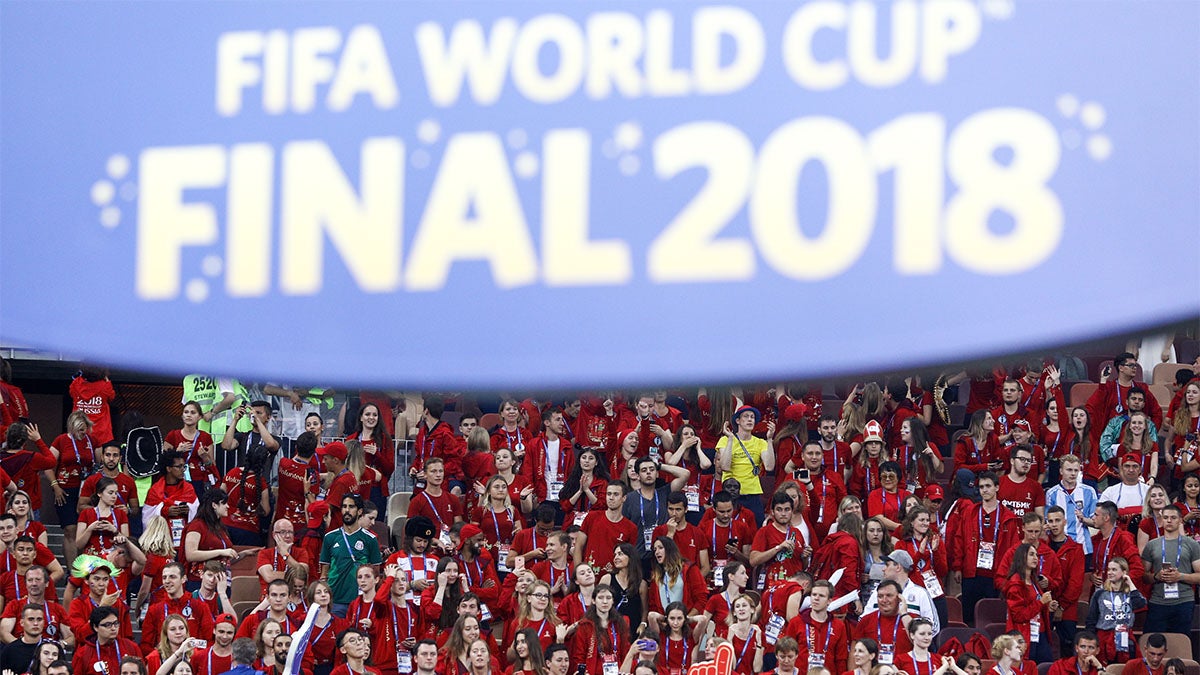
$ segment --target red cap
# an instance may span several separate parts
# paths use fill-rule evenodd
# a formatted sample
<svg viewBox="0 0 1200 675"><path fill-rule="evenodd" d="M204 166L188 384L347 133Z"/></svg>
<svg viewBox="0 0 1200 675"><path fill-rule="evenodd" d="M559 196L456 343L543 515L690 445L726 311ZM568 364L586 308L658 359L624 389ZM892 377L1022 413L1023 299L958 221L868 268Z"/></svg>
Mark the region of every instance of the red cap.
<svg viewBox="0 0 1200 675"><path fill-rule="evenodd" d="M227 613L223 613L216 616L214 620L214 626L223 623L228 623L236 627L238 624L237 618L233 614Z"/></svg>
<svg viewBox="0 0 1200 675"><path fill-rule="evenodd" d="M483 531L476 525L472 523L466 523L459 532L460 546L463 545L473 537L483 535Z"/></svg>
<svg viewBox="0 0 1200 675"><path fill-rule="evenodd" d="M943 488L939 485L934 484L925 487L923 496L928 499L933 500L943 500L945 496Z"/></svg>
<svg viewBox="0 0 1200 675"><path fill-rule="evenodd" d="M348 452L345 444L339 441L334 441L322 447L317 450L317 455L322 456L330 455L336 457L341 461L345 462L347 458Z"/></svg>
<svg viewBox="0 0 1200 675"><path fill-rule="evenodd" d="M1027 431L1031 431L1031 426L1028 420L1023 418L1019 418L1013 423L1014 427L1019 427Z"/></svg>
<svg viewBox="0 0 1200 675"><path fill-rule="evenodd" d="M808 411L808 406L800 402L790 404L785 409L782 418L783 422L788 423L798 423L803 421Z"/></svg>
<svg viewBox="0 0 1200 675"><path fill-rule="evenodd" d="M308 516L307 527L310 529L319 529L323 527L325 517L330 513L330 507L326 501L322 500L311 503L305 508Z"/></svg>
<svg viewBox="0 0 1200 675"><path fill-rule="evenodd" d="M1142 465L1142 457L1135 453L1127 453L1121 457L1121 464L1130 463L1136 464L1140 466Z"/></svg>

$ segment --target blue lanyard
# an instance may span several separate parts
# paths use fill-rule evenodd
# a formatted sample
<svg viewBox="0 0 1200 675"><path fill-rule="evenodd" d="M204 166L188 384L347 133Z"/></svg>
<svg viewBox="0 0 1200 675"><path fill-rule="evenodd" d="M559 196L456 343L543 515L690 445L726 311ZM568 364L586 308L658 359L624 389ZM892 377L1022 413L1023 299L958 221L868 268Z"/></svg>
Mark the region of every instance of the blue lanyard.
<svg viewBox="0 0 1200 675"><path fill-rule="evenodd" d="M503 540L503 538L500 532L500 528L493 508L489 507L488 511L493 522L496 538L496 542L499 543ZM512 518L512 514L506 506L505 512L509 519L511 526Z"/></svg>
<svg viewBox="0 0 1200 675"><path fill-rule="evenodd" d="M999 506L993 513L993 539L991 543L998 543L999 525L1001 512ZM984 509L981 503L978 513L980 540L983 541L983 517Z"/></svg>
<svg viewBox="0 0 1200 675"><path fill-rule="evenodd" d="M611 639L611 645L614 655L617 653L619 645L618 644L618 638L616 628L614 623L610 623L609 628Z"/></svg>
<svg viewBox="0 0 1200 675"><path fill-rule="evenodd" d="M747 635L740 655L739 656L735 665L735 670L740 666L745 657L749 647L753 640L753 632L751 629Z"/></svg>
<svg viewBox="0 0 1200 675"><path fill-rule="evenodd" d="M395 647L397 654L397 664L399 664L399 654L402 649L401 645L402 641L400 633L397 614L394 603L390 603L395 640ZM411 609L407 604L405 605L407 626L406 637L411 636L412 630L412 624Z"/></svg>
<svg viewBox="0 0 1200 675"><path fill-rule="evenodd" d="M717 528L715 517L712 522L712 535L710 540L712 543L712 548L714 559L717 557L719 549L717 545L717 540L716 536ZM727 544L732 535L733 523L732 518L728 527L729 532L727 535Z"/></svg>
<svg viewBox="0 0 1200 675"><path fill-rule="evenodd" d="M827 631L826 640L823 646L823 651L816 653L815 644L815 636L810 632L811 624L807 622L804 623L805 629L805 637L809 654L818 653L824 654L830 643L832 635L832 616L827 623Z"/></svg>
<svg viewBox="0 0 1200 675"><path fill-rule="evenodd" d="M117 662L120 663L123 657L121 652L119 643L120 637L118 636L113 642L117 655ZM99 640L97 638L96 646L97 663L103 663L103 659L101 655ZM104 672L108 672L107 667Z"/></svg>
<svg viewBox="0 0 1200 675"><path fill-rule="evenodd" d="M1177 553L1176 557L1175 568L1178 569L1181 561L1182 541L1182 534L1176 539L1177 545ZM1165 566L1167 562L1166 549L1166 544L1167 540L1164 538L1161 545L1162 555L1162 565Z"/></svg>
<svg viewBox="0 0 1200 675"><path fill-rule="evenodd" d="M552 563L548 566L549 572L551 586L555 586L556 580L555 569ZM564 569L564 574L566 578L566 582L568 586L571 584L570 568L568 567Z"/></svg>
<svg viewBox="0 0 1200 675"><path fill-rule="evenodd" d="M891 644L895 646L898 635L898 627L899 629L901 615L898 613L895 618L893 633L893 638ZM882 646L882 620L883 616L879 615L877 622L877 642Z"/></svg>
<svg viewBox="0 0 1200 675"><path fill-rule="evenodd" d="M688 647L688 642L685 635L682 636L683 650L683 654L681 658L680 668L686 668L688 665L688 656L689 652ZM669 669L671 663L671 644L675 641L668 637L665 647L665 655L666 663Z"/></svg>
<svg viewBox="0 0 1200 675"><path fill-rule="evenodd" d="M426 491L422 491L421 493L428 503L434 515L438 522L438 524L441 528L445 528L445 525L437 509L438 508Z"/></svg>
<svg viewBox="0 0 1200 675"><path fill-rule="evenodd" d="M641 526L644 531L646 528L644 506L647 500L638 492L639 502L639 509ZM658 491L654 490L654 518L656 526L659 513L659 500Z"/></svg>

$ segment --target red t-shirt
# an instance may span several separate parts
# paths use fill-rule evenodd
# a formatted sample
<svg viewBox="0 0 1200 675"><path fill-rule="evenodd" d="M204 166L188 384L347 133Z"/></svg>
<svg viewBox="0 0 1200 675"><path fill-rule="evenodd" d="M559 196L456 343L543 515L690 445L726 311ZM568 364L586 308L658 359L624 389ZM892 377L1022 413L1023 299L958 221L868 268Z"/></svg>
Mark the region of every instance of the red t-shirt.
<svg viewBox="0 0 1200 675"><path fill-rule="evenodd" d="M319 490L319 473L314 455L307 463L294 458L281 458L279 462L278 475L278 494L274 520L288 519L298 530L306 525L306 497L311 494L315 498Z"/></svg>
<svg viewBox="0 0 1200 675"><path fill-rule="evenodd" d="M287 570L286 556L280 556L276 547L261 549L257 554L255 567L256 571L264 565L269 565L274 571L283 572ZM308 566L310 576L319 571L308 555L307 551L298 545L294 544L289 555L298 562ZM259 576L261 590L260 599L266 596L268 583Z"/></svg>
<svg viewBox="0 0 1200 675"><path fill-rule="evenodd" d="M510 508L497 512L491 509L485 510L476 507L472 512L470 522L477 524L482 530L489 545L495 547L497 543L512 544L514 536L514 519L518 524L520 520L515 508Z"/></svg>
<svg viewBox="0 0 1200 675"><path fill-rule="evenodd" d="M222 486L228 497L229 515L222 519L223 525L256 533L260 531L259 516L259 508L263 491L270 489L266 479L256 475L248 479L243 467L235 467L226 474Z"/></svg>
<svg viewBox="0 0 1200 675"><path fill-rule="evenodd" d="M45 634L54 639L61 639L61 627L67 624L67 612L57 600L47 595L47 602L41 604L46 622ZM7 601L0 619L17 619L18 626L20 614L28 603L26 596L18 599L12 599ZM53 591L53 586L48 586L47 594ZM5 598L10 597L5 590ZM14 628L15 632L19 630L19 626Z"/></svg>
<svg viewBox="0 0 1200 675"><path fill-rule="evenodd" d="M587 562L595 567L603 569L608 567L612 561L616 545L620 543L636 544L638 533L636 525L631 521L623 516L616 522L609 521L606 511L591 511L580 528L587 538L586 544Z"/></svg>
<svg viewBox="0 0 1200 675"><path fill-rule="evenodd" d="M752 542L752 551L768 551L788 539L795 541L796 545L790 555L782 548L775 557L758 568L759 580L765 577L767 586L787 579L804 567L800 553L806 544L802 531L790 525L786 531L781 531L773 521L758 530Z"/></svg>
<svg viewBox="0 0 1200 675"><path fill-rule="evenodd" d="M40 543L35 542L35 557L34 564L45 566L56 560L55 554L47 547ZM14 571L17 567L16 561L10 550L6 550L0 553L0 573Z"/></svg>
<svg viewBox="0 0 1200 675"><path fill-rule="evenodd" d="M74 402L73 410L82 411L94 425L92 433L99 443L104 443L113 439L110 405L111 401L115 399L115 391L110 380L106 379L90 383L81 376L74 378L69 387L69 393Z"/></svg>
<svg viewBox="0 0 1200 675"><path fill-rule="evenodd" d="M708 548L709 544L703 532L697 527L685 521L683 527L676 530L672 538L677 546L684 560L689 563L699 564L699 553ZM665 523L654 528L653 537L668 536L668 525Z"/></svg>
<svg viewBox="0 0 1200 675"><path fill-rule="evenodd" d="M113 534L108 534L97 531L93 531L82 553L92 555L101 556L116 546L114 538L121 533L121 525L125 526L127 532L129 524L127 513L118 508L114 508L109 515L103 518L114 524L117 528L117 532ZM78 527L85 528L101 519L97 511L97 507L89 507L79 514L78 521Z"/></svg>
<svg viewBox="0 0 1200 675"><path fill-rule="evenodd" d="M354 476L348 469L345 469L334 478L326 495L326 501L330 508L330 521L329 526L332 530L342 526L341 505L345 495L357 494L357 481Z"/></svg>
<svg viewBox="0 0 1200 675"><path fill-rule="evenodd" d="M208 432L198 430L192 439L185 438L181 430L171 430L164 440L164 444L171 446L180 452L184 453L188 464L190 480L194 482L203 481L210 485L216 485L220 478L216 473L216 468L215 464L210 467L204 464L199 452L203 448L213 448L214 440Z"/></svg>
<svg viewBox="0 0 1200 675"><path fill-rule="evenodd" d="M99 447L91 436L86 435L82 440L78 440L67 434L60 434L50 446L59 452L58 465L54 475L64 490L77 490L81 485L83 473L93 469L96 459L96 451Z"/></svg>
<svg viewBox="0 0 1200 675"><path fill-rule="evenodd" d="M1007 474L1001 477L998 493L998 498L1001 503L1019 517L1023 517L1026 512L1045 505L1045 491L1035 479L1027 475L1024 481L1018 483L1011 480Z"/></svg>
<svg viewBox="0 0 1200 675"><path fill-rule="evenodd" d="M230 670L232 666L232 655L222 656L212 653L216 646L211 643L208 648L194 651L190 661L194 675L220 675Z"/></svg>
<svg viewBox="0 0 1200 675"><path fill-rule="evenodd" d="M454 523L456 517L462 517L460 502L449 493L443 485L442 493L436 497L425 491L420 491L413 494L411 498L407 515L410 519L419 515L429 518L437 528L447 532Z"/></svg>
<svg viewBox="0 0 1200 675"><path fill-rule="evenodd" d="M25 599L28 593L24 574L17 575L16 569L0 574L0 596L9 601ZM44 595L47 600L57 601L58 597L55 585L47 583Z"/></svg>
<svg viewBox="0 0 1200 675"><path fill-rule="evenodd" d="M0 469L7 473L16 484L18 489L23 490L29 494L32 508L39 508L42 503L41 492L41 480L40 471L57 468L57 461L43 440L38 440L36 444L38 451L34 452L23 450L12 452L6 450L0 453Z"/></svg>
<svg viewBox="0 0 1200 675"><path fill-rule="evenodd" d="M138 492L136 483L128 474L120 473L114 479L117 483L120 505L128 506L132 501L136 501ZM80 502L87 502L94 496L97 483L104 476L98 472L88 477L82 484L79 497Z"/></svg>
<svg viewBox="0 0 1200 675"><path fill-rule="evenodd" d="M198 562L187 562L186 557L186 540L191 533L198 533L200 538L197 550L214 550L232 548L233 545L227 534L219 534L215 532L199 519L187 524L183 532L179 553L180 560L188 566L188 580L193 581L199 581L203 570L204 561Z"/></svg>

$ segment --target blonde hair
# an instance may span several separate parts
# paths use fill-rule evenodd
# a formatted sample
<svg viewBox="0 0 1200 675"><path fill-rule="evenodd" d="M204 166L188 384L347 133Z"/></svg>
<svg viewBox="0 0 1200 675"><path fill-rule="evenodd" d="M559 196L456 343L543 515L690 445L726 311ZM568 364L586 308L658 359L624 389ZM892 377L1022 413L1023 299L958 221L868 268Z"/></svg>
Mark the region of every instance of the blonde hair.
<svg viewBox="0 0 1200 675"><path fill-rule="evenodd" d="M1148 454L1152 448L1153 444L1150 435L1150 427L1152 423L1150 417L1144 412L1140 411L1130 412L1130 422L1134 416L1142 416L1145 421L1145 425L1139 439L1141 446L1140 450L1141 454ZM1135 438L1133 434L1131 424L1127 423L1123 435L1122 433L1121 445L1126 449L1132 448L1132 442Z"/></svg>
<svg viewBox="0 0 1200 675"><path fill-rule="evenodd" d="M84 412L78 410L71 413L67 419L66 428L69 434L82 433L87 433L90 429L94 427L94 423L90 420Z"/></svg>
<svg viewBox="0 0 1200 675"><path fill-rule="evenodd" d="M1008 649L1018 644L1016 639L1013 635L1002 634L995 639L992 643L992 648L991 653L994 660L1000 660Z"/></svg>
<svg viewBox="0 0 1200 675"><path fill-rule="evenodd" d="M186 618L179 614L169 614L160 627L160 636L157 645L157 650L161 658L164 662L173 654L174 649L170 644L168 636L168 631L170 626L173 621L178 621L184 624L185 629L189 633L184 637L185 642L190 637L190 630ZM185 659L190 660L193 650L188 648Z"/></svg>
<svg viewBox="0 0 1200 675"><path fill-rule="evenodd" d="M1150 505L1150 498L1152 493L1156 490L1161 491L1166 499L1167 506L1172 503L1169 494L1161 484L1155 483L1147 489L1143 505L1142 514L1143 518L1148 518L1156 516Z"/></svg>
<svg viewBox="0 0 1200 675"><path fill-rule="evenodd" d="M1190 409L1186 402L1186 389L1193 387L1200 389L1200 381L1193 380L1183 387L1185 394L1180 400L1180 404L1176 410L1175 416L1172 421L1175 432L1178 436L1183 437L1190 433L1191 421L1191 416Z"/></svg>
<svg viewBox="0 0 1200 675"><path fill-rule="evenodd" d="M347 455L346 466L357 481L361 481L362 476L366 469L365 452L360 441L354 440L347 440L345 443L347 450Z"/></svg>
<svg viewBox="0 0 1200 675"><path fill-rule="evenodd" d="M141 548L148 553L154 553L174 560L176 555L168 521L163 516L159 515L153 517L148 523L144 532L138 540Z"/></svg>
<svg viewBox="0 0 1200 675"><path fill-rule="evenodd" d="M508 481L502 476L496 475L487 480L485 487L485 511L492 510L491 492L492 485L497 482L501 482L505 484L504 503L505 509L512 509L513 505L511 500L511 496L508 490L509 486Z"/></svg>

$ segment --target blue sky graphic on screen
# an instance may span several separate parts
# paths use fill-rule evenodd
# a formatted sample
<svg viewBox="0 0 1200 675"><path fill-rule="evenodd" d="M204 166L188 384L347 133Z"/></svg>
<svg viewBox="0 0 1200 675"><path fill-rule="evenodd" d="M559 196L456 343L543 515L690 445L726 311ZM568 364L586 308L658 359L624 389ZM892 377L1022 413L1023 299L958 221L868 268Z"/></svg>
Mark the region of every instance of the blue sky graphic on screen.
<svg viewBox="0 0 1200 675"><path fill-rule="evenodd" d="M818 375L984 355L1092 337L1193 316L1200 307L1195 251L1200 250L1200 2L863 1L790 3L305 3L5 3L0 6L2 98L0 337L124 365L176 371L211 363L250 378L291 373L299 363L314 380L431 386L543 386Z"/></svg>

